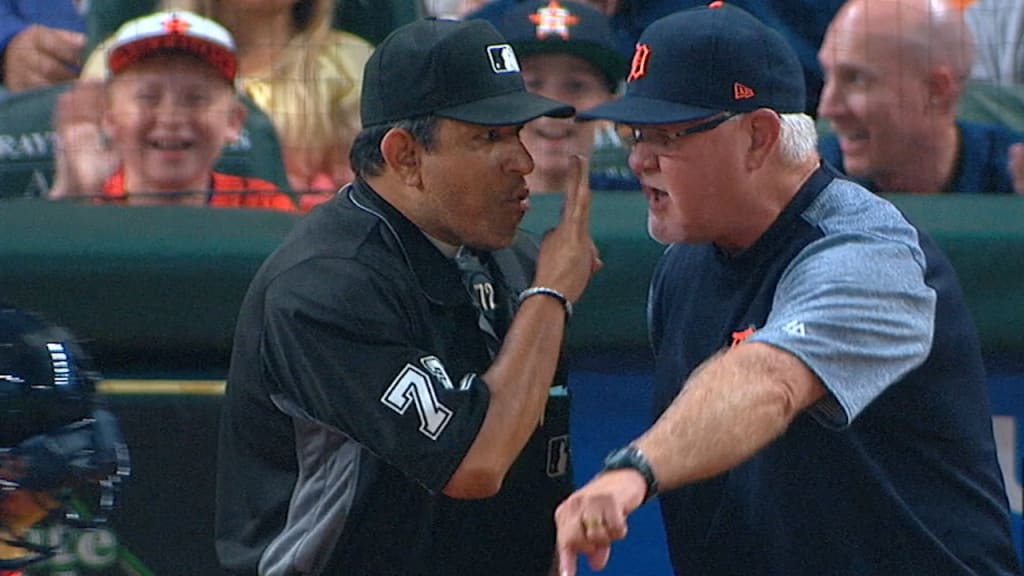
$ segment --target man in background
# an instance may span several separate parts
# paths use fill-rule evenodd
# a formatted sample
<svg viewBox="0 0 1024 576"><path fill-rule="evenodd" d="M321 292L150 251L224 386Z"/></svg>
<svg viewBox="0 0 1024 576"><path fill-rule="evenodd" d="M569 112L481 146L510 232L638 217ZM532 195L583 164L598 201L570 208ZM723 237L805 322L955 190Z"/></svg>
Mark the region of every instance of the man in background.
<svg viewBox="0 0 1024 576"><path fill-rule="evenodd" d="M828 120L835 134L823 136L819 147L823 158L876 193L902 192L920 194L953 193L1024 193L1024 136L1001 126L979 124L957 120L957 106L974 61L974 40L961 10L943 0L851 0L844 5L829 26L819 56L826 78L818 111L821 118Z"/></svg>

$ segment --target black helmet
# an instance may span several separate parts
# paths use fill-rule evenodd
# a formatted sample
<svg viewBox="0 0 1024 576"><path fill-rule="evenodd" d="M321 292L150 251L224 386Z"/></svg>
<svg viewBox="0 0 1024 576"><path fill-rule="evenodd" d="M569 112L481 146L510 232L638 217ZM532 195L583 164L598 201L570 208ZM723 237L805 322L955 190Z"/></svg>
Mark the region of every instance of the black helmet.
<svg viewBox="0 0 1024 576"><path fill-rule="evenodd" d="M130 473L129 455L116 418L95 399L95 388L99 378L89 358L70 332L47 322L38 315L0 304L0 500L13 491L24 489L49 492L65 504L58 509L68 523L85 526L102 523L115 505L115 495L121 483ZM18 569L51 556L55 550L18 538L4 539L7 544L23 548L30 554L20 558L0 560L0 571ZM84 519L66 503L73 492L84 486L99 487L98 506L93 517Z"/></svg>
<svg viewBox="0 0 1024 576"><path fill-rule="evenodd" d="M95 385L99 377L92 367L92 362L74 338L66 329L50 324L38 315L15 308L0 305L0 448L9 448L32 436L49 432L63 426L89 417L92 412Z"/></svg>

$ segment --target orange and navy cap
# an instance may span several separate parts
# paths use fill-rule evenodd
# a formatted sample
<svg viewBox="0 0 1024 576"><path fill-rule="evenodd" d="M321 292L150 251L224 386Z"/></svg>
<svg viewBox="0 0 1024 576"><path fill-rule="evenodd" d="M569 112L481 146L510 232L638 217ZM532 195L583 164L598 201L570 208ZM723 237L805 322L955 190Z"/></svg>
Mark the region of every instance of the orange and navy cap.
<svg viewBox="0 0 1024 576"><path fill-rule="evenodd" d="M490 23L483 20L458 21L429 18L414 21L396 29L379 44L365 65L361 102L361 120L364 128L428 114L488 126L522 124L541 116L571 117L575 111L572 106L531 93L526 90L516 55L511 45Z"/></svg>
<svg viewBox="0 0 1024 576"><path fill-rule="evenodd" d="M607 119L631 125L680 123L700 119L725 111L740 113L766 108L782 113L797 113L805 111L805 90L803 69L794 51L780 34L744 10L716 0L709 5L676 12L654 22L640 35L627 78L626 94L622 97L578 114L579 119Z"/></svg>
<svg viewBox="0 0 1024 576"><path fill-rule="evenodd" d="M615 90L626 77L628 61L618 50L608 17L592 7L569 0L532 0L514 4L504 11L487 18L506 37L520 57L540 53L567 53L581 58L596 67L603 75L611 91Z"/></svg>
<svg viewBox="0 0 1024 576"><path fill-rule="evenodd" d="M107 53L107 66L109 75L115 75L130 65L159 52L168 51L179 51L191 54L207 62L224 75L229 82L234 82L238 66L234 42L230 33L218 23L190 12L177 10L156 12L124 23L114 35L114 40Z"/></svg>

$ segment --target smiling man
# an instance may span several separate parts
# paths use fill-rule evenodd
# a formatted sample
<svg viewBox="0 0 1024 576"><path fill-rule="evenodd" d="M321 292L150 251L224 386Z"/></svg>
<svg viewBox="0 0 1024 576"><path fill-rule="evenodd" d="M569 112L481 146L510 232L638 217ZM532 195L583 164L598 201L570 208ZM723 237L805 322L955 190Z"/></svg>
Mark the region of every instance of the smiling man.
<svg viewBox="0 0 1024 576"><path fill-rule="evenodd" d="M942 0L852 0L843 6L829 26L818 56L826 77L818 108L819 116L828 120L835 134L822 137L820 148L823 158L876 192L941 193L1024 193L1024 150L1024 136L998 125L984 125L957 120L957 105L974 60L974 40L960 10Z"/></svg>

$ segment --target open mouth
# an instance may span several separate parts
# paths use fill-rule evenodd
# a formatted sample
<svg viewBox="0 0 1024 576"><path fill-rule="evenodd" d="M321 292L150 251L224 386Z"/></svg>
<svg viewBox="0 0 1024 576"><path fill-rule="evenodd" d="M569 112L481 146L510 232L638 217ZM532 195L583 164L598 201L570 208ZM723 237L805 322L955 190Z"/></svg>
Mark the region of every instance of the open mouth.
<svg viewBox="0 0 1024 576"><path fill-rule="evenodd" d="M668 193L664 190L655 187L644 185L642 188L645 194L651 202L656 203L661 202L668 198Z"/></svg>
<svg viewBox="0 0 1024 576"><path fill-rule="evenodd" d="M842 150L846 151L847 150L859 147L864 146L868 140L868 132L843 132L837 131L836 136Z"/></svg>
<svg viewBox="0 0 1024 576"><path fill-rule="evenodd" d="M151 148L162 151L181 151L191 149L194 145L193 141L189 140L160 138L156 138L154 139L150 139L148 143Z"/></svg>
<svg viewBox="0 0 1024 576"><path fill-rule="evenodd" d="M517 205L520 210L528 210L530 205L530 191L527 187L522 187L514 193L511 200L513 204Z"/></svg>

